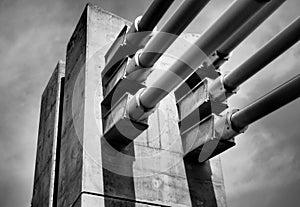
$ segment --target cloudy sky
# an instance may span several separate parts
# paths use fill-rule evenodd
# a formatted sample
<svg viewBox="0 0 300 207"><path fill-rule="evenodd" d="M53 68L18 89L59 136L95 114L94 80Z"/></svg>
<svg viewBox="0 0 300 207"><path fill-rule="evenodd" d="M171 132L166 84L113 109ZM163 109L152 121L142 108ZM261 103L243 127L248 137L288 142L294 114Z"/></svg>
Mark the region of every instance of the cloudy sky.
<svg viewBox="0 0 300 207"><path fill-rule="evenodd" d="M66 44L74 28L87 1L83 0L0 0L0 117L0 202L2 207L13 207L30 206L32 191L34 166L35 160L40 99L43 90L58 59L64 59L65 55ZM238 137L236 147L223 154L223 166L229 207L275 206L294 206L300 202L300 141L299 137L300 129L300 101L299 99L251 126L247 133ZM230 99L231 107L243 107L262 95L300 72L300 45L298 44L241 87L239 95ZM285 4L233 53L231 61L224 66L223 71L227 72L235 67L282 29L300 14L300 0L288 0ZM142 13L152 1L149 0L93 0L91 2L132 21L134 17ZM205 10L193 23L188 29L189 32L201 33L233 0L212 0ZM172 10L179 4L180 0L176 0Z"/></svg>

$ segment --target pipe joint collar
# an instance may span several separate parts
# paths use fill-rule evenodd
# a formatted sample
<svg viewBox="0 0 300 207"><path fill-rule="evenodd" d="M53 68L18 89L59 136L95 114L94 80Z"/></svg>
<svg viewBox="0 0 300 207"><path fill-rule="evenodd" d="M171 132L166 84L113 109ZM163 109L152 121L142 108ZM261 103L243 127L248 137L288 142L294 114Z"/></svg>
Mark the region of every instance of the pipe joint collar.
<svg viewBox="0 0 300 207"><path fill-rule="evenodd" d="M143 67L140 63L139 58L142 53L142 50L139 50L135 55L129 62L127 66L126 72L126 76L128 79L136 81L140 83L144 83L148 77L153 71L153 68L147 68Z"/></svg>
<svg viewBox="0 0 300 207"><path fill-rule="evenodd" d="M140 64L139 58L142 53L142 50L138 50L134 56L128 63L126 67L126 75L128 75L132 73L137 70L141 69L142 68Z"/></svg>
<svg viewBox="0 0 300 207"><path fill-rule="evenodd" d="M220 76L214 80L208 79L209 80L208 84L208 88L210 99L211 100L217 102L222 102L226 101L229 96L230 96L224 86L223 79L224 77L222 76Z"/></svg>
<svg viewBox="0 0 300 207"><path fill-rule="evenodd" d="M146 107L141 103L140 98L141 95L145 89L143 88L144 89L140 89L130 101L127 107L127 112L129 116L132 120L139 121L145 121L147 122L149 116L156 111L156 110L159 106L159 104L158 104L154 107L149 109L149 108Z"/></svg>
<svg viewBox="0 0 300 207"><path fill-rule="evenodd" d="M134 25L136 32L137 32L141 31L139 29L139 24L143 16L139 16L135 19L134 24Z"/></svg>
<svg viewBox="0 0 300 207"><path fill-rule="evenodd" d="M244 129L237 131L232 127L232 124L231 119L232 115L238 111L239 110L235 109L228 112L224 115L215 121L215 133L217 138L221 140L229 140L240 134L245 132L246 131L248 127L245 127Z"/></svg>

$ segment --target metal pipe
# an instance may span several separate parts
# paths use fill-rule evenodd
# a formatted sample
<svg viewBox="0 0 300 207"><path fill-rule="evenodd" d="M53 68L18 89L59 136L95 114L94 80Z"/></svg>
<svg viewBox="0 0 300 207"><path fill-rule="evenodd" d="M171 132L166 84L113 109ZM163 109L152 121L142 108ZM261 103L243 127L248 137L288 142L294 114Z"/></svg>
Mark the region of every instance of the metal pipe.
<svg viewBox="0 0 300 207"><path fill-rule="evenodd" d="M139 30L142 31L152 31L157 24L169 8L174 1L175 0L155 0L152 4L148 9L141 20L139 24Z"/></svg>
<svg viewBox="0 0 300 207"><path fill-rule="evenodd" d="M223 81L225 89L229 91L234 91L237 87L248 79L267 65L279 56L289 48L300 40L300 17L299 17L288 26L280 33L266 44L256 53L243 63L234 70L224 77Z"/></svg>
<svg viewBox="0 0 300 207"><path fill-rule="evenodd" d="M131 63L127 67L126 71L128 75L129 74L137 70L142 69L146 72L147 68L152 67L155 63L172 44L185 29L194 19L199 13L207 4L211 0L185 0L175 12L172 16L162 28L159 33L154 36L145 47L142 53L136 54L137 56L136 58L132 59ZM136 74L137 77L131 77L134 79L138 79L139 74Z"/></svg>
<svg viewBox="0 0 300 207"><path fill-rule="evenodd" d="M273 0L270 2L265 6L254 16L244 25L236 32L226 41L221 46L217 51L222 54L226 56L227 56L243 41L260 25L270 16L287 0Z"/></svg>
<svg viewBox="0 0 300 207"><path fill-rule="evenodd" d="M200 64L209 56L226 40L239 28L267 3L268 0L263 1L261 0L240 0L234 2L208 30L197 40L195 44L198 48L193 47L189 48L185 54L177 61L154 83L152 87L147 88L139 97L141 105L142 105L146 108L150 109L154 107L170 92L175 88L193 72L197 69Z"/></svg>
<svg viewBox="0 0 300 207"><path fill-rule="evenodd" d="M146 31L152 31L170 7L174 1L175 0L154 0L153 2L142 17L137 24L133 24L128 33L132 33Z"/></svg>
<svg viewBox="0 0 300 207"><path fill-rule="evenodd" d="M246 127L250 124L258 120L280 108L289 103L300 97L300 74L299 74L284 84L275 89L248 106L235 113L231 117L231 123L234 130L238 131Z"/></svg>
<svg viewBox="0 0 300 207"><path fill-rule="evenodd" d="M174 14L161 29L160 34L156 35L146 46L143 53L139 57L139 61L141 65L145 68L152 67L155 63L177 38L186 28L194 19L207 4L211 0L185 0L179 8Z"/></svg>

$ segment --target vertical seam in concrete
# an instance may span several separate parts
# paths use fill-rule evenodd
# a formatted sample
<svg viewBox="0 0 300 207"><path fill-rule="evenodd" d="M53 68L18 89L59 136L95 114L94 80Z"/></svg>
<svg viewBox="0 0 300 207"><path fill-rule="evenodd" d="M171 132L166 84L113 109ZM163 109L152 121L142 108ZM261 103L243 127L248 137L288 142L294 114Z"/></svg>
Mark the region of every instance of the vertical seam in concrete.
<svg viewBox="0 0 300 207"><path fill-rule="evenodd" d="M57 73L57 77L55 77L56 81L57 81L56 86L57 87L56 92L56 99L55 108L56 108L54 121L53 136L53 142L51 154L52 154L51 159L51 167L49 191L49 204L48 202L49 207L52 207L54 202L53 198L54 192L54 184L56 169L56 157L57 153L56 149L57 145L57 134L58 128L57 130L59 119L59 107L60 103L59 102L60 94L60 90L59 71L59 66L60 68L59 62L54 72L55 73Z"/></svg>
<svg viewBox="0 0 300 207"><path fill-rule="evenodd" d="M55 207L57 206L58 193L59 179L59 171L60 157L61 143L62 127L63 109L64 91L64 83L65 79L66 78L62 77L60 79L60 88L58 109L58 113L57 132L56 150L55 172L54 178L53 197L52 206Z"/></svg>
<svg viewBox="0 0 300 207"><path fill-rule="evenodd" d="M146 130L146 137L147 147L151 146L150 145L149 136L149 130Z"/></svg>
<svg viewBox="0 0 300 207"><path fill-rule="evenodd" d="M161 132L162 134L161 130L160 119L160 112L161 111L157 110L157 114L158 128L158 136L159 148L162 149L161 136Z"/></svg>

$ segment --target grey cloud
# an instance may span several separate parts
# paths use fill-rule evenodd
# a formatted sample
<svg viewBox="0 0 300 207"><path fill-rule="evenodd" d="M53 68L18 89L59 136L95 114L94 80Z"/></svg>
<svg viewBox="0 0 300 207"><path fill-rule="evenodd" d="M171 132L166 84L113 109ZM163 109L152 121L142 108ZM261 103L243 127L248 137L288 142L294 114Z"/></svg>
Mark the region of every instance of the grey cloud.
<svg viewBox="0 0 300 207"><path fill-rule="evenodd" d="M250 191L246 192L239 196L233 195L232 199L229 199L229 206L234 207L241 207L239 206L247 207L251 207L255 206L266 207L272 206L274 207L291 206L295 206L295 204L299 203L300 199L298 195L299 195L299 187L300 182L298 181L297 181L293 183L284 184L286 183L282 182L282 185L275 189L273 188L264 187Z"/></svg>
<svg viewBox="0 0 300 207"><path fill-rule="evenodd" d="M264 127L257 124L254 128L250 128L247 134L238 137L238 146L233 150L234 152L231 156L229 151L223 155L223 164L225 173L230 176L225 176L226 186L228 197L232 206L259 206L263 207L272 206L283 206L279 204L285 198L285 194L279 194L274 197L275 192L281 191L283 185L287 188L292 188L298 193L300 189L299 185L291 187L294 183L300 181L299 170L300 172L299 153L299 140L295 145L295 140L299 136L290 136L284 135L286 140L285 145L277 141L277 136L281 136L281 134L271 132L264 132ZM265 198L269 196L273 198L269 201L265 203ZM257 195L256 192L264 193L265 196ZM273 201L277 199L277 204ZM285 205L289 207L294 205Z"/></svg>
<svg viewBox="0 0 300 207"><path fill-rule="evenodd" d="M73 25L65 25L64 13L60 9L61 5L54 2L42 5L37 2L31 1L19 1L13 3L5 8L1 8L0 19L1 32L0 41L0 59L1 63L0 78L0 91L1 95L0 104L0 112L1 116L0 123L0 144L1 148L0 169L0 193L1 206L30 206L33 181L33 174L38 122L40 95L58 59L63 58L64 54L66 41ZM62 14L60 19L58 14Z"/></svg>

